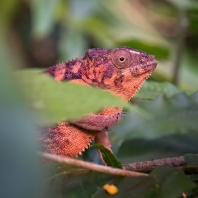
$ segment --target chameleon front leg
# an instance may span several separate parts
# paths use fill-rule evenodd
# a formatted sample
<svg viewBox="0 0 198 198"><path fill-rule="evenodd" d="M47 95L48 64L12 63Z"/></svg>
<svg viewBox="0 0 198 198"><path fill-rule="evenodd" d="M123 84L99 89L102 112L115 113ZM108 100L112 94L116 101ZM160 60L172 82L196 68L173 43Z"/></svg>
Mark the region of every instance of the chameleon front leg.
<svg viewBox="0 0 198 198"><path fill-rule="evenodd" d="M78 119L75 120L70 122L70 123L75 125L84 129L98 131L106 131L110 130L113 126L123 118L125 114L124 112L118 112L111 115L92 114L91 114L82 118Z"/></svg>
<svg viewBox="0 0 198 198"><path fill-rule="evenodd" d="M101 144L113 153L112 148L112 146L108 136L108 131L102 131L98 133L97 134L95 137L95 143L97 144ZM103 164L106 165L106 163L103 159L102 154L98 148L98 150L99 154Z"/></svg>
<svg viewBox="0 0 198 198"><path fill-rule="evenodd" d="M118 112L111 115L108 115L92 114L80 119L73 121L72 124L73 124L84 129L89 130L95 131L99 131L100 132L96 133L95 139L94 139L96 144L101 144L112 152L112 148L111 143L108 136L108 130L118 122L122 119L125 113L123 112ZM102 157L100 151L99 152L102 160Z"/></svg>
<svg viewBox="0 0 198 198"><path fill-rule="evenodd" d="M98 133L95 138L95 143L97 144L101 144L108 149L113 153L112 148L112 146L108 136L108 131L102 131Z"/></svg>

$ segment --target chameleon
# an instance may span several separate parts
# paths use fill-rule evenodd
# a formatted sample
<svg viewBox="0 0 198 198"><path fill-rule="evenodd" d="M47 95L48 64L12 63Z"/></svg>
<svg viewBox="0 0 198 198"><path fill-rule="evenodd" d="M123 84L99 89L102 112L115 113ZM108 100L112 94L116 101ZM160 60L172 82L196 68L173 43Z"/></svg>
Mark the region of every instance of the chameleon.
<svg viewBox="0 0 198 198"><path fill-rule="evenodd" d="M141 87L144 81L149 78L157 66L157 62L154 56L141 51L130 48L130 47L123 46L113 49L94 48L86 50L84 57L77 58L73 60L57 64L44 70L43 72L58 81L63 81L101 88L106 91L116 95L126 101L129 101ZM111 144L108 135L108 131L118 122L123 118L124 114L121 107L106 107L97 113L91 113L84 117L71 121L66 121L58 123L55 125L46 127L41 133L39 138L41 142L44 151L50 153L74 158L81 154L84 150L88 148L93 140L97 143L101 143L111 151L112 151Z"/></svg>

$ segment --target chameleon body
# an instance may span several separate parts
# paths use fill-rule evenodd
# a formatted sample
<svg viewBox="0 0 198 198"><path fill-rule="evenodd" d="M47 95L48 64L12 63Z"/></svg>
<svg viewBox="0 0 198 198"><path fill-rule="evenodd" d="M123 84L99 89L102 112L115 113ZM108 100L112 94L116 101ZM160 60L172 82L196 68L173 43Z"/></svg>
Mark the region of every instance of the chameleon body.
<svg viewBox="0 0 198 198"><path fill-rule="evenodd" d="M51 67L45 70L44 73L48 74L58 81L67 81L80 84L99 87L118 96L127 101L138 91L145 80L150 77L156 67L157 63L154 56L128 47L120 47L111 50L96 48L87 50L84 57L70 61L61 63ZM43 149L47 152L64 156L72 157L76 157L89 146L92 140L94 140L98 143L102 143L110 149L107 131L121 119L124 114L121 108L111 107L107 107L97 114L90 114L82 118L69 122L61 122L54 126L49 127L42 131L39 139L42 141Z"/></svg>

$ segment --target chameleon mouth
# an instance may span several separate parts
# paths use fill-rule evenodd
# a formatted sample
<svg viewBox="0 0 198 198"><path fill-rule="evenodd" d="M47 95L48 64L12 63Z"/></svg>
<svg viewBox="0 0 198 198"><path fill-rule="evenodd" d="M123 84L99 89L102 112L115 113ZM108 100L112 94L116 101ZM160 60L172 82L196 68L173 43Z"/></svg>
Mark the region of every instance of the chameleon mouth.
<svg viewBox="0 0 198 198"><path fill-rule="evenodd" d="M134 77L137 77L142 75L149 74L145 76L148 76L149 75L150 76L152 72L156 69L157 63L158 62L154 59L155 60L150 60L140 63L133 67L130 67L129 69L131 73Z"/></svg>
<svg viewBox="0 0 198 198"><path fill-rule="evenodd" d="M156 67L158 62L154 59L154 60L149 61L145 64L148 66L151 66L153 68L151 69L152 71L155 70Z"/></svg>
<svg viewBox="0 0 198 198"><path fill-rule="evenodd" d="M152 60L150 60L146 62L141 64L141 68L145 70L145 72L152 71L154 71L156 68L158 62L154 59Z"/></svg>

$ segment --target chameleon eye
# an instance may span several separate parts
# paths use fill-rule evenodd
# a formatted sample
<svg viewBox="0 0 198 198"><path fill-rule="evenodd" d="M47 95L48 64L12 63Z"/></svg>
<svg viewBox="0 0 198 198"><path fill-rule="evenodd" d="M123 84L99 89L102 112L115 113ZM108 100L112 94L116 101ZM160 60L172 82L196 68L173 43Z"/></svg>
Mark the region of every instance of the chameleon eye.
<svg viewBox="0 0 198 198"><path fill-rule="evenodd" d="M125 59L124 57L120 57L120 61L122 62L126 60Z"/></svg>
<svg viewBox="0 0 198 198"><path fill-rule="evenodd" d="M125 49L115 49L117 50L113 50L110 55L111 60L114 66L120 69L123 69L131 66L132 59L131 55L129 51Z"/></svg>

